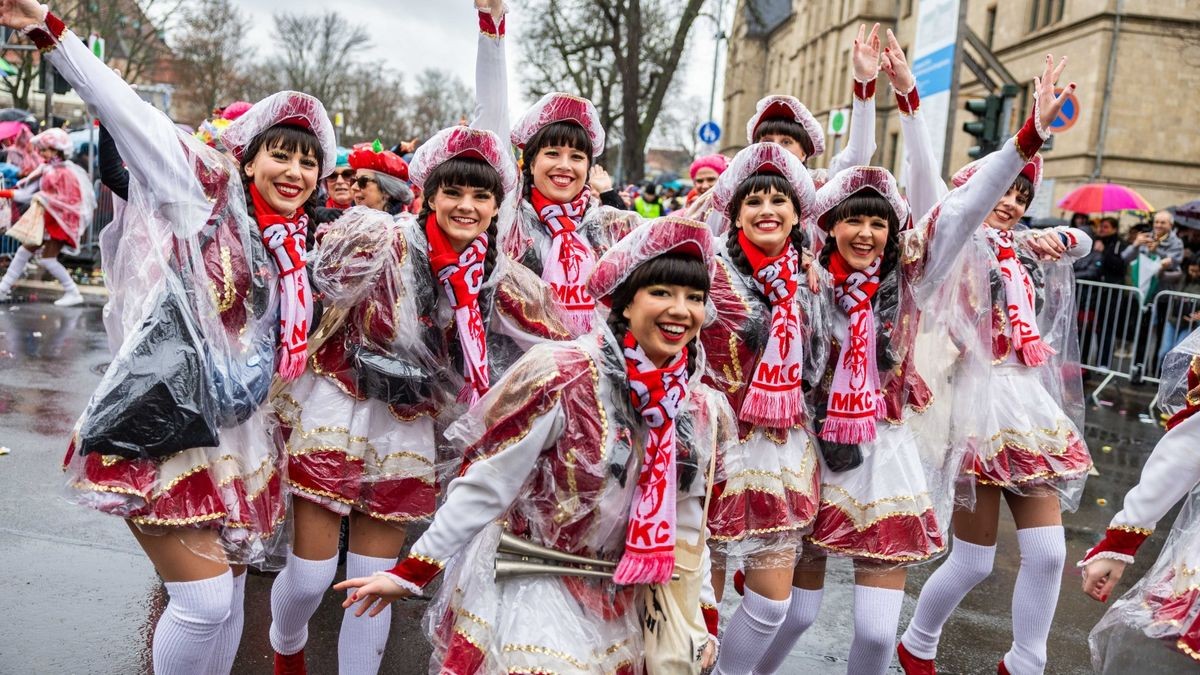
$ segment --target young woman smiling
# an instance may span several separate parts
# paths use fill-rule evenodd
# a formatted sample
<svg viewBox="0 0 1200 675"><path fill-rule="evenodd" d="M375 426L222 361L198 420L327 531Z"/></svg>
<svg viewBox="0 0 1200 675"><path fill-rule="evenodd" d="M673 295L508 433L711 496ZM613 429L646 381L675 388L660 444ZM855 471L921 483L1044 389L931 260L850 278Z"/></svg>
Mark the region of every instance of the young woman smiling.
<svg viewBox="0 0 1200 675"><path fill-rule="evenodd" d="M285 91L262 100L227 129L224 140L237 162L178 130L167 117L149 106L41 4L28 0L8 0L0 5L0 24L29 35L45 57L106 124L130 170L129 202L118 224L119 245L108 249L104 266L112 294L106 323L116 355L84 417L64 463L73 500L124 519L165 583L169 601L156 627L152 644L155 673L230 672L242 632L244 573L238 564L262 561L285 512L277 468L281 460L264 400L273 375L293 380L303 369L312 299L304 275L304 233L318 178L334 163L333 128L320 102L303 94ZM199 409L162 402L164 409L150 424L151 408L130 409L138 390L113 387L159 369L195 378ZM160 451L152 453L142 441L147 427L172 430L167 438L154 438ZM103 437L89 432L115 419L138 419L142 427L118 423ZM174 359L159 359L148 369L142 355L167 348ZM174 421L191 416L195 424L183 430ZM192 438L208 440L213 447L190 447ZM161 381L139 400L173 384ZM171 335L166 347L155 346Z"/></svg>
<svg viewBox="0 0 1200 675"><path fill-rule="evenodd" d="M711 236L702 224L670 217L646 223L612 248L599 261L589 283L593 295L612 308L608 322L574 341L539 345L518 361L469 414L449 428L446 436L465 452L465 470L449 486L445 503L406 559L388 572L344 582L335 588L352 589L344 607L358 605L356 614L381 612L390 601L416 595L444 571L441 589L430 610L434 663L457 675L504 672L640 673L643 633L636 600L644 585L668 583L674 569L676 537L694 541L701 536L705 470L730 417L722 399L698 380L702 360L696 337L704 320L712 260ZM550 569L543 574L508 576L496 573L501 533L556 551L615 563L614 578L584 579ZM647 530L663 534L653 539L639 535Z"/></svg>
<svg viewBox="0 0 1200 675"><path fill-rule="evenodd" d="M1092 462L1079 428L1064 408L1068 400L1063 391L1079 390L1078 369L1066 369L1062 359L1073 354L1074 280L1069 262L1091 251L1091 237L1076 228L1061 227L1031 233L1017 227L1041 182L1042 158L1029 152L1018 174L1005 186L990 186L999 196L984 214L972 214L989 249L991 335L986 347L994 363L980 439L972 445L963 488L974 493L974 509L958 508L953 515L954 540L949 557L924 586L914 618L900 644L901 662L909 672L931 673L942 626L965 595L990 574L995 555L1001 496L1008 505L1016 523L1021 562L1012 598L1013 644L998 666L999 673L1038 674L1046 668L1047 642L1066 556L1061 510L1075 510ZM965 166L951 180L958 190L985 179L982 174L997 159L990 156ZM1056 103L1039 90L1040 125L1046 125L1045 111ZM1056 79L1065 64L1055 67L1048 56L1043 81ZM1042 260L1064 258L1068 264L1053 266ZM1076 372L1072 383L1063 372Z"/></svg>
<svg viewBox="0 0 1200 675"><path fill-rule="evenodd" d="M419 218L358 206L318 230L319 254L313 265L314 284L324 295L327 310L317 331L319 341L305 374L275 400L288 428L288 487L293 496L294 532L287 565L273 585L271 638L278 673L303 673L307 625L337 571L340 518L351 517L347 575L356 578L393 566L405 540L407 524L433 516L439 476L456 474L457 465L438 468L436 417L452 419L482 396L510 363L539 340L568 338L543 283L497 252L497 215L505 200L515 199L518 171L505 145L491 132L457 127L438 132L413 157L412 178L425 198ZM377 673L387 642L391 612L369 617L344 613L339 644L340 673Z"/></svg>
<svg viewBox="0 0 1200 675"><path fill-rule="evenodd" d="M803 397L812 364L823 360L820 351L811 354L810 343L823 349L825 341L812 335L815 327L824 325L817 296L805 282L801 257L814 197L811 177L797 158L778 144L758 143L741 150L713 187L713 208L725 213L733 228L717 245L719 254L713 294L718 320L702 334L716 388L724 391L739 420L739 442L728 450L722 461L723 482L718 484L710 512L711 544L718 555L714 585L720 588L729 559L740 560L746 569L745 600L729 622L717 669L721 673L751 673L787 611L795 554L817 511L817 464L815 448L806 426L812 421Z"/></svg>
<svg viewBox="0 0 1200 675"><path fill-rule="evenodd" d="M547 93L512 126L508 127L504 2L492 0L485 9L477 6L480 28L476 75L477 104L472 126L492 130L502 137L509 135L513 144L522 149L522 189L514 226L505 233L503 248L511 257L540 275L552 289L573 333L582 334L591 329L596 307L586 284L598 256L640 221L635 213L600 204L598 195L593 195L587 183L594 159L605 150L605 133L595 106L587 99L560 92Z"/></svg>

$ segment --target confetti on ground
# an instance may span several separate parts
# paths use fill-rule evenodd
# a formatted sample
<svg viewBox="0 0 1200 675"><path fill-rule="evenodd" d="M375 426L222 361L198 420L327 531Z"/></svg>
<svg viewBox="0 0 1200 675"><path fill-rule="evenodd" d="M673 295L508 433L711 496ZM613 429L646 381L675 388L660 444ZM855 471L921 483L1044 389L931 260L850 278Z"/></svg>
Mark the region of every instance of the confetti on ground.
<svg viewBox="0 0 1200 675"><path fill-rule="evenodd" d="M1104 453L1111 453L1113 449L1111 445L1105 445L1101 447L1101 451Z"/></svg>
<svg viewBox="0 0 1200 675"><path fill-rule="evenodd" d="M1103 498L1097 498L1095 503L1099 506L1103 507L1107 505L1107 499Z"/></svg>

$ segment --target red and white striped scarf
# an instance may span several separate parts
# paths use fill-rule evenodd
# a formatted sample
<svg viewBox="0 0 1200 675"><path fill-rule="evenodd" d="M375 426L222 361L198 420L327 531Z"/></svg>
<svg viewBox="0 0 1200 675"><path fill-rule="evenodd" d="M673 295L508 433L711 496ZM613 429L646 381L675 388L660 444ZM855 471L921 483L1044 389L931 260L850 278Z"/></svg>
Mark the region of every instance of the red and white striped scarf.
<svg viewBox="0 0 1200 675"><path fill-rule="evenodd" d="M542 279L550 286L573 331L578 334L586 333L591 329L594 315L595 302L587 288L587 283L596 262L596 256L590 245L577 232L589 202L590 190L586 187L575 199L566 203L553 202L544 196L534 187L531 193L531 203L540 220L547 228L552 238L549 252L543 263Z"/></svg>
<svg viewBox="0 0 1200 675"><path fill-rule="evenodd" d="M478 295L484 282L486 257L489 240L485 231L460 253L455 251L448 238L438 225L436 214L430 213L425 224L430 265L433 272L438 278L455 313L455 323L463 358L465 383L457 399L472 405L484 395L490 386L486 337L483 321L478 301Z"/></svg>
<svg viewBox="0 0 1200 675"><path fill-rule="evenodd" d="M302 375L307 357L307 337L313 309L313 299L306 272L306 244L308 217L300 207L290 219L273 211L251 181L249 188L262 241L269 250L279 270L280 319L280 346L278 354L277 375L285 381L291 381Z"/></svg>
<svg viewBox="0 0 1200 675"><path fill-rule="evenodd" d="M988 241L999 263L1005 294L1006 313L1009 321L1012 346L1019 360L1026 365L1035 367L1044 364L1056 351L1041 339L1035 309L1035 291L1027 270L1017 257L1013 242L1012 231L1004 231L985 225Z"/></svg>
<svg viewBox="0 0 1200 675"><path fill-rule="evenodd" d="M675 561L677 472L675 420L687 396L687 347L669 364L660 370L646 355L630 331L624 337L624 349L631 401L648 427L644 458L631 504L624 551L614 574L614 581L619 584L668 583L672 577Z"/></svg>
<svg viewBox="0 0 1200 675"><path fill-rule="evenodd" d="M750 241L742 229L738 231L739 242L753 271L753 283L771 304L771 319L767 343L757 364L746 395L739 411L741 421L773 428L787 428L803 423L804 404L802 385L804 358L800 310L796 301L799 275L799 255L789 242L779 256L769 257Z"/></svg>
<svg viewBox="0 0 1200 675"><path fill-rule="evenodd" d="M880 391L880 380L876 356L876 341L875 320L871 302L880 284L879 272L882 262L882 257L876 259L865 271L854 270L835 250L830 257L830 271L832 275L835 301L849 319L849 331L846 339L841 345L829 394L826 418L820 433L822 439L845 444L855 444L873 441L876 437L876 420L885 417L885 403Z"/></svg>

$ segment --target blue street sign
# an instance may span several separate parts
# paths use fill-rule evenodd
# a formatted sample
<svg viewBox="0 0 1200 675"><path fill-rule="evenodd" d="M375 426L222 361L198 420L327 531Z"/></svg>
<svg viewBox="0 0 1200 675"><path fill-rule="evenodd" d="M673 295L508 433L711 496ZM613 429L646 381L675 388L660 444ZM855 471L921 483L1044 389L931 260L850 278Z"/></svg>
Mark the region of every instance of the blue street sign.
<svg viewBox="0 0 1200 675"><path fill-rule="evenodd" d="M721 132L720 128L715 122L710 120L702 124L698 130L698 139L704 143L709 144L717 143L721 136Z"/></svg>
<svg viewBox="0 0 1200 675"><path fill-rule="evenodd" d="M1061 132L1066 130L1073 126L1078 119L1081 107L1075 94L1067 94L1066 99L1059 113L1050 125L1050 129L1056 132ZM1055 95L1061 95L1062 89L1056 88Z"/></svg>

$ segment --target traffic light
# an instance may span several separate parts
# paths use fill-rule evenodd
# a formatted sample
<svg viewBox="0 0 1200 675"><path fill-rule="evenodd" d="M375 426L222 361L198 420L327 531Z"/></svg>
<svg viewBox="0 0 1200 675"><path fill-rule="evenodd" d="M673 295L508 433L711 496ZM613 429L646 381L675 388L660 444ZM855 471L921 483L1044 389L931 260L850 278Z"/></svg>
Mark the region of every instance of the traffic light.
<svg viewBox="0 0 1200 675"><path fill-rule="evenodd" d="M968 99L965 104L966 110L976 116L975 120L965 122L962 127L964 131L976 138L976 145L967 152L972 159L978 159L999 149L1003 141L1002 137L1001 126L1002 97L997 95L989 95L982 99Z"/></svg>

